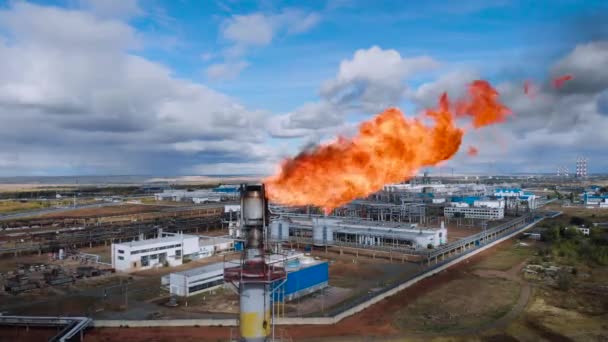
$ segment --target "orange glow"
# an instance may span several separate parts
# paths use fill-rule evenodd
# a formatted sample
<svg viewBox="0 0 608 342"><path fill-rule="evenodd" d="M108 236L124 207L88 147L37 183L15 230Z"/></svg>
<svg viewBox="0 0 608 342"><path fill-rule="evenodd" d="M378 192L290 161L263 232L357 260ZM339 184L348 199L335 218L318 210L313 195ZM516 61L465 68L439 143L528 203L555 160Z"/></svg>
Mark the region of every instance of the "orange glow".
<svg viewBox="0 0 608 342"><path fill-rule="evenodd" d="M469 87L469 98L458 101L456 105L456 114L459 116L467 115L473 118L472 123L474 128L478 128L496 123L504 122L510 113L507 107L498 101L498 93L487 81L481 80L475 80Z"/></svg>
<svg viewBox="0 0 608 342"><path fill-rule="evenodd" d="M467 152L468 155L471 156L477 156L479 151L478 150L477 148L473 146L469 146Z"/></svg>
<svg viewBox="0 0 608 342"><path fill-rule="evenodd" d="M573 79L573 76L568 74L561 76L554 79L553 81L553 85L556 89L560 89L565 83L566 82Z"/></svg>
<svg viewBox="0 0 608 342"><path fill-rule="evenodd" d="M406 118L398 108L390 108L360 125L358 135L351 139L340 137L332 143L322 145L311 151L305 151L295 157L284 160L278 173L264 180L268 196L271 201L287 205L313 205L323 208L326 213L357 198L362 198L382 189L385 184L403 181L415 175L420 168L434 166L450 158L458 151L465 131L455 125L455 116L450 109L450 103L446 93L440 97L438 108L427 110L425 114L415 118ZM498 94L486 81L475 81L470 86L468 98L458 101L456 105L456 113L460 116L471 116L475 128L504 121L509 113L508 109L498 101ZM425 118L431 119L432 124L425 123Z"/></svg>

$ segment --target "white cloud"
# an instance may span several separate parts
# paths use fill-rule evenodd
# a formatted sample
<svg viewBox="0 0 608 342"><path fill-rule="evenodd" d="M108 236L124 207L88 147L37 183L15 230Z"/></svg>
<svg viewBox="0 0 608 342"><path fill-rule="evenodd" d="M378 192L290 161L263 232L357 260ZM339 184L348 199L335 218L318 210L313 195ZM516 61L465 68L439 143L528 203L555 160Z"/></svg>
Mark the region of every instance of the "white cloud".
<svg viewBox="0 0 608 342"><path fill-rule="evenodd" d="M405 93L406 97L418 105L419 108L431 108L435 106L441 94L446 93L452 98L457 98L461 96L466 92L467 86L472 81L480 78L479 73L473 70L454 70L439 76L439 78L433 81L424 83L414 90L406 89Z"/></svg>
<svg viewBox="0 0 608 342"><path fill-rule="evenodd" d="M273 24L271 18L259 13L255 13L250 15L236 15L227 20L222 33L224 38L238 44L248 46L263 46L269 44L272 40L274 32L273 31Z"/></svg>
<svg viewBox="0 0 608 342"><path fill-rule="evenodd" d="M307 12L297 9L288 8L279 14L270 18L274 23L275 29L279 30L285 27L287 34L297 34L306 32L312 29L320 22L321 18L320 14L313 12Z"/></svg>
<svg viewBox="0 0 608 342"><path fill-rule="evenodd" d="M306 137L317 141L320 137L340 131L352 131L352 125L345 122L347 114L356 111L374 114L392 106L398 106L404 97L407 79L411 76L437 67L439 63L429 57L424 56L408 58L402 57L399 52L390 49L386 50L374 46L368 49L357 50L351 59L343 60L340 64L338 72L335 78L324 82L320 90L321 98L319 102L305 104L293 111L275 118L269 123L269 130L274 137Z"/></svg>
<svg viewBox="0 0 608 342"><path fill-rule="evenodd" d="M352 59L341 61L338 73L335 78L324 83L321 89L321 94L324 98L333 103L355 105L367 112L377 112L391 106L397 106L402 99L405 87L404 82L406 78L414 74L434 69L438 66L438 62L431 58L426 56L407 58L402 57L398 51L390 49L386 50L374 46L369 49L357 50Z"/></svg>
<svg viewBox="0 0 608 342"><path fill-rule="evenodd" d="M514 115L505 123L476 132L469 132L461 149L465 151L468 145L476 146L479 150L479 155L471 158L462 152L447 164L461 171L472 171L487 170L491 172L527 171L532 172L553 172L558 165L568 165L572 171L577 156L582 155L590 158L590 169L596 171L604 170L608 165L603 147L608 143L608 135L604 134L608 128L608 117L602 111L602 95L608 88L602 77L603 70L593 68L594 64L602 61L604 57L604 42L593 42L577 46L552 66L546 83L539 85L534 98L524 94L523 83L516 81L509 81L496 85L501 99L512 111ZM441 92L447 90L450 96L461 86L452 87L467 81L477 74L473 71L456 71L438 79L437 81L424 84L414 91L407 94L420 105L425 105ZM572 72L575 78L560 90L556 90L548 83L554 76ZM579 83L570 83L577 79Z"/></svg>
<svg viewBox="0 0 608 342"><path fill-rule="evenodd" d="M79 0L81 7L94 13L98 16L108 18L128 18L141 15L143 14L143 10L139 7L138 0Z"/></svg>
<svg viewBox="0 0 608 342"><path fill-rule="evenodd" d="M0 11L1 30L11 37L10 44L0 39L0 52L3 62L0 67L0 149L21 155L3 169L3 173L42 167L41 162L64 173L71 167L81 169L88 165L100 165L97 173L155 169L155 172L179 172L196 163L247 163L265 158L256 150L265 147L264 113L247 109L231 98L200 84L174 77L171 69L127 52L137 46L136 33L133 28L115 19L93 16L87 12L40 6L20 2ZM226 150L218 147L218 143L235 146L246 145L247 149ZM198 151L181 148L193 141L197 141ZM54 156L50 158L33 158L42 155Z"/></svg>
<svg viewBox="0 0 608 342"><path fill-rule="evenodd" d="M236 61L238 62L219 63L210 65L206 70L207 77L214 80L232 80L238 77L243 70L249 66L249 63L245 61Z"/></svg>
<svg viewBox="0 0 608 342"><path fill-rule="evenodd" d="M572 80L567 82L563 88L563 92L596 92L608 88L608 41L597 41L579 45L570 53L556 63L551 71L552 77L558 77L568 73L573 76Z"/></svg>
<svg viewBox="0 0 608 342"><path fill-rule="evenodd" d="M242 59L247 53L250 48L268 46L278 36L301 34L310 30L318 24L321 18L318 13L305 11L293 8L288 8L276 13L257 12L245 15L233 15L222 22L221 36L231 44L223 50L224 62L216 64L206 71L211 78L219 74L221 79L224 75L228 75L230 79L236 78L247 65Z"/></svg>
<svg viewBox="0 0 608 342"><path fill-rule="evenodd" d="M276 164L272 163L214 163L212 164L200 164L193 166L188 169L188 173L194 174L211 175L257 175L266 176L272 174L275 170Z"/></svg>

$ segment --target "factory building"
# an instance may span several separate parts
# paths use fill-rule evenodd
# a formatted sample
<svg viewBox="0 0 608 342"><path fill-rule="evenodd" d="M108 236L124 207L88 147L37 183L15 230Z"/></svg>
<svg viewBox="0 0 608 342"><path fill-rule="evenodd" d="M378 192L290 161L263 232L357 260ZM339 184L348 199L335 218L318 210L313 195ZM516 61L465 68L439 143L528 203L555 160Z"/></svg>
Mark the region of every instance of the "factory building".
<svg viewBox="0 0 608 342"><path fill-rule="evenodd" d="M198 204L212 202L219 202L223 200L233 200L239 197L238 187L230 185L222 185L216 188L192 191L167 189L162 192L154 194L155 200L159 201L163 200L172 201L189 201Z"/></svg>
<svg viewBox="0 0 608 342"><path fill-rule="evenodd" d="M444 216L449 218L458 217L473 219L492 220L496 220L504 218L504 207L482 207L470 206L465 203L453 203L453 205L444 207Z"/></svg>
<svg viewBox="0 0 608 342"><path fill-rule="evenodd" d="M134 241L112 244L111 251L112 267L121 272L128 272L149 269L157 267L168 266L172 267L181 265L184 258L189 259L196 259L205 258L218 253L234 250L234 240L220 237L202 237L177 233L163 233L161 231L158 238L148 239L142 239Z"/></svg>
<svg viewBox="0 0 608 342"><path fill-rule="evenodd" d="M372 221L351 218L314 216L291 214L284 214L271 223L271 241L282 241L304 239L311 242L314 246L344 245L356 247L399 248L426 248L430 245L437 246L447 243L447 230L442 224L440 228L422 228L412 223Z"/></svg>
<svg viewBox="0 0 608 342"><path fill-rule="evenodd" d="M583 198L584 204L588 206L597 206L601 208L608 208L608 195L599 195L584 193Z"/></svg>
<svg viewBox="0 0 608 342"><path fill-rule="evenodd" d="M113 243L111 249L112 267L118 271L126 272L147 269L164 266L177 266L182 264L184 257L198 253L200 249L199 244L199 237L191 235L161 233L158 238L118 243Z"/></svg>
<svg viewBox="0 0 608 342"><path fill-rule="evenodd" d="M224 267L223 263L214 263L211 264L185 271L172 273L169 276L169 290L172 295L187 297L218 288L224 285Z"/></svg>
<svg viewBox="0 0 608 342"><path fill-rule="evenodd" d="M519 188L497 188L494 192L494 197L501 199L505 199L506 204L507 208L512 208L517 206L521 201L530 209L536 209L539 204L538 196L530 192L526 192Z"/></svg>
<svg viewBox="0 0 608 342"><path fill-rule="evenodd" d="M467 184L388 184L383 187L383 191L387 193L399 193L403 194L412 193L432 193L438 195L450 195L465 194L473 196L483 196L488 194L485 186L479 184L469 183Z"/></svg>

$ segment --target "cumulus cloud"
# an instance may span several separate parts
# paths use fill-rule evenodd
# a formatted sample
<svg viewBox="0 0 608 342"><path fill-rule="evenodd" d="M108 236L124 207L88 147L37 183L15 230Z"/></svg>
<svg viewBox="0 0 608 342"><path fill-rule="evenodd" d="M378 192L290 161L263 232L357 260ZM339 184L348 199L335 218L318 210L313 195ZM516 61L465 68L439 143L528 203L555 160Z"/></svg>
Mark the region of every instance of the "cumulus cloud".
<svg viewBox="0 0 608 342"><path fill-rule="evenodd" d="M208 78L215 80L231 80L237 78L241 71L245 69L249 64L248 62L244 61L239 61L235 62L221 63L213 64L206 69L206 73Z"/></svg>
<svg viewBox="0 0 608 342"><path fill-rule="evenodd" d="M222 33L224 38L237 44L248 46L264 46L270 43L273 37L273 24L271 18L259 13L248 15L236 15L230 18L226 23Z"/></svg>
<svg viewBox="0 0 608 342"><path fill-rule="evenodd" d="M321 95L330 102L343 105L358 106L366 112L378 112L388 107L398 105L401 100L404 89L404 81L407 77L420 72L430 70L438 66L437 62L431 58L426 56L407 58L402 57L398 51L389 49L385 50L373 45L370 49L356 51L352 59L341 61L338 73L335 78L326 82L321 89Z"/></svg>
<svg viewBox="0 0 608 342"><path fill-rule="evenodd" d="M268 129L272 136L279 138L310 137L314 135L314 140L318 140L325 133L334 132L336 127L338 127L344 123L344 118L346 114L343 109L328 102L315 102L305 104L301 106L293 111L283 115L273 117L269 119Z"/></svg>
<svg viewBox="0 0 608 342"><path fill-rule="evenodd" d="M223 50L224 62L212 66L207 69L207 76L213 79L217 79L216 74L228 74L230 79L235 79L249 64L240 60L250 48L268 46L278 36L301 34L310 30L316 26L321 18L320 14L295 8L286 8L276 13L270 13L258 12L245 15L232 15L223 22L221 30L221 37L231 44Z"/></svg>
<svg viewBox="0 0 608 342"><path fill-rule="evenodd" d="M153 169L157 172L178 173L196 163L230 163L249 162L262 158L255 145L263 146L266 138L263 124L266 113L245 108L232 98L200 84L174 77L172 70L163 65L129 53L137 44L137 32L130 26L114 18L100 17L84 11L41 6L20 2L0 11L0 26L6 35L0 42L0 52L3 62L0 66L0 151L15 151L17 156L3 172L14 170L32 170L45 161L48 167L69 173L69 165L75 166L74 172L105 172ZM82 165L99 165L99 170L82 170ZM183 148L193 141L197 142L197 149ZM241 144L250 147L239 150L229 148ZM54 158L38 158L47 154Z"/></svg>
<svg viewBox="0 0 608 342"><path fill-rule="evenodd" d="M337 74L333 79L328 80L321 85L320 94L321 98L319 102L305 104L293 111L275 118L270 125L270 133L276 137L312 137L317 138L326 134L352 130L345 121L347 115L352 112L362 112L368 114L374 114L392 106L398 106L403 99L407 88L406 82L408 78L416 74L436 68L440 64L428 56L403 57L395 50L372 46L371 48L357 50L352 58L343 60L340 64Z"/></svg>
<svg viewBox="0 0 608 342"><path fill-rule="evenodd" d="M144 14L143 11L140 7L137 0L79 0L80 6L84 9L94 13L98 16L108 18L128 18Z"/></svg>
<svg viewBox="0 0 608 342"><path fill-rule="evenodd" d="M466 86L472 81L480 78L480 74L473 70L454 70L441 75L435 80L424 83L415 89L406 89L405 95L409 100L418 105L419 109L430 108L435 107L440 96L444 93L448 93L450 97L455 98L462 96L466 90Z"/></svg>
<svg viewBox="0 0 608 342"><path fill-rule="evenodd" d="M459 169L471 171L483 169L493 172L508 171L553 172L558 165L569 165L572 171L577 156L581 155L590 157L590 169L598 171L608 167L608 160L602 157L605 153L602 147L608 143L608 136L604 133L608 127L608 118L606 114L606 93L608 93L608 84L604 68L598 66L608 64L606 50L608 46L605 41L595 41L576 46L568 53L554 62L547 73L545 82L539 82L538 91L532 99L523 92L523 82L515 80L508 80L497 85L502 101L513 111L513 116L507 123L492 127L487 132L475 132L468 135L464 143L479 147L479 156L472 158L462 154L448 164ZM452 85L460 87L478 74L474 72L454 72L438 79L437 81L426 83L409 93L411 99L421 106L428 105L427 101L443 91L448 91L449 95L456 94ZM553 77L568 73L575 77L561 89L556 90L549 83ZM454 82L445 82L450 78ZM424 94L431 94L428 99Z"/></svg>
<svg viewBox="0 0 608 342"><path fill-rule="evenodd" d="M567 82L561 91L571 93L593 93L608 88L608 48L608 41L597 41L579 45L571 52L555 64L551 71L552 78L558 77L567 74L573 75L573 79Z"/></svg>

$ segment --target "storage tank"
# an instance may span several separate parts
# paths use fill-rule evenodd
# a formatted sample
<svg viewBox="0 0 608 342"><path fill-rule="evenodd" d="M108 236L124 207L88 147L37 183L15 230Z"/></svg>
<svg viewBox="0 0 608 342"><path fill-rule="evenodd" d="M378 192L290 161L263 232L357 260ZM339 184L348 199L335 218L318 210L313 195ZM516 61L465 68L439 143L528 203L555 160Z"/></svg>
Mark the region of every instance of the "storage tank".
<svg viewBox="0 0 608 342"><path fill-rule="evenodd" d="M329 245L333 244L333 225L335 224L335 220L331 220L327 219L318 218L313 220L313 244L316 246L322 246Z"/></svg>
<svg viewBox="0 0 608 342"><path fill-rule="evenodd" d="M277 220L270 223L270 239L276 241L287 241L289 238L289 222L284 220Z"/></svg>

